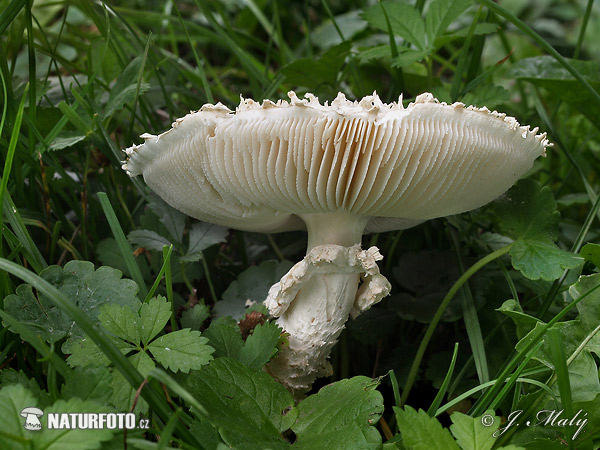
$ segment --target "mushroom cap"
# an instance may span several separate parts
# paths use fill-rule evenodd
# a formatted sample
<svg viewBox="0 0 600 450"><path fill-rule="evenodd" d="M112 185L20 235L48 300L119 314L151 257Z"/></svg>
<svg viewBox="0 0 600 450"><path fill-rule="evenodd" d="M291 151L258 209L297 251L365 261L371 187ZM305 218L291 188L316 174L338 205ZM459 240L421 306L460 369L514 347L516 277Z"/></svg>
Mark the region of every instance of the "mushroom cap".
<svg viewBox="0 0 600 450"><path fill-rule="evenodd" d="M34 407L28 407L23 409L20 413L21 417L25 417L28 415L33 414L31 415L41 416L44 414L42 410L38 408Z"/></svg>
<svg viewBox="0 0 600 450"><path fill-rule="evenodd" d="M310 93L302 100L290 91L290 102L264 100L262 104L244 98L234 113L222 104L206 105L173 123L172 129L157 136L144 133L144 143L124 150L128 157L123 167L131 176L142 175L148 186L175 208L195 218L242 230L268 232L305 229L302 215L343 212L368 217L367 232L407 228L429 219L460 213L480 207L502 194L527 171L550 144L545 134L536 135L537 129L520 126L516 119L486 108L441 103L428 93L421 94L405 108L400 98L399 103L383 104L376 93L354 102L348 101L341 92L330 105L322 104Z"/></svg>

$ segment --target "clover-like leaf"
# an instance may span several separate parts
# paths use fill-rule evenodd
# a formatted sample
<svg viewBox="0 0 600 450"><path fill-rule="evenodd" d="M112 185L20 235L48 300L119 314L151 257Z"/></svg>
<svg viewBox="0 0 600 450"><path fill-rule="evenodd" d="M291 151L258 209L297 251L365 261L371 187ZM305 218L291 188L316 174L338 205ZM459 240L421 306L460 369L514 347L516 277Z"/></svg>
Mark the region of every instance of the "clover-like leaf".
<svg viewBox="0 0 600 450"><path fill-rule="evenodd" d="M461 450L458 446L448 430L442 427L438 420L428 415L425 411L421 410L417 411L410 406L406 406L402 409L394 406L394 409L398 423L399 428L402 434L404 445L412 450Z"/></svg>

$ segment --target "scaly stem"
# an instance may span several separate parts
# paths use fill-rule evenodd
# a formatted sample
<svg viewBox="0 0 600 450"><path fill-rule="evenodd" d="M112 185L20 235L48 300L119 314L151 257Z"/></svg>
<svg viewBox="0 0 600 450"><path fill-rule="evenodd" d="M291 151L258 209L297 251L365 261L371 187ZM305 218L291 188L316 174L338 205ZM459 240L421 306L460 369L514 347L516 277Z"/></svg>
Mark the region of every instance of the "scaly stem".
<svg viewBox="0 0 600 450"><path fill-rule="evenodd" d="M308 391L316 378L331 374L331 367L327 359L340 334L351 311L353 315L377 302L389 292L389 284L379 273L375 261L382 258L374 247L366 252L360 249L361 238L367 219L341 213L302 215L307 225L308 233L308 255L284 276L281 281L273 286L265 303L273 315L279 317L277 323L288 333L289 347L284 348L268 367L272 375L298 396ZM358 289L361 273L367 273L365 288Z"/></svg>

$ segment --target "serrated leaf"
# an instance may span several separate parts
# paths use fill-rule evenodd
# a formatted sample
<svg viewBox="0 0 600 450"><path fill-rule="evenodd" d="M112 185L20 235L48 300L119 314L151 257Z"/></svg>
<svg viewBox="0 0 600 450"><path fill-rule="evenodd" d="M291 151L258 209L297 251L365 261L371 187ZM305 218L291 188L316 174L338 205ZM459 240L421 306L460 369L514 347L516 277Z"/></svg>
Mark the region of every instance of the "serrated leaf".
<svg viewBox="0 0 600 450"><path fill-rule="evenodd" d="M90 339L86 337L81 339L72 339L67 341L62 347L63 352L70 355L67 359L67 363L72 367L98 366L109 365L110 361L95 343ZM113 339L113 343L124 355L135 349L131 345L124 342L119 339Z"/></svg>
<svg viewBox="0 0 600 450"><path fill-rule="evenodd" d="M471 0L435 0L428 7L425 18L426 28L426 32L428 40L428 46L433 47L436 38L444 33L450 24L460 16L471 4Z"/></svg>
<svg viewBox="0 0 600 450"><path fill-rule="evenodd" d="M471 417L458 411L451 414L450 418L453 423L450 427L451 431L462 450L490 450L496 442L497 438L492 435L499 427L501 422L500 417L494 416L492 411L487 411L485 414L493 417L494 419L491 426L484 426L482 422L482 416L476 417Z"/></svg>
<svg viewBox="0 0 600 450"><path fill-rule="evenodd" d="M29 444L31 441L32 433L24 429L24 420L20 415L21 411L26 407L33 407L37 406L37 400L30 391L23 386L19 385L4 386L0 391L0 417L2 417L2 433L0 433L0 448L7 449L22 450L27 450L31 448ZM9 438L13 435L14 439Z"/></svg>
<svg viewBox="0 0 600 450"><path fill-rule="evenodd" d="M96 366L96 367L75 368L67 378L61 390L62 398L66 400L73 398L78 398L84 400L91 400L102 405L106 404L112 395L112 390L111 383L112 377L110 372L107 367Z"/></svg>
<svg viewBox="0 0 600 450"><path fill-rule="evenodd" d="M92 319L97 321L100 307L106 304L115 304L126 305L134 309L139 307L140 303L137 297L138 286L134 281L127 279L121 279L122 273L114 268L103 266L94 271L94 266L91 262L74 260L69 262L62 268L58 266L51 266L41 271L40 276L58 288L60 292L69 298L86 314ZM4 302L5 311L23 323L42 331L42 336L49 342L54 342L66 336L83 337L83 333L71 318L41 293L35 298L29 285L20 285L14 294L7 296Z"/></svg>
<svg viewBox="0 0 600 450"><path fill-rule="evenodd" d="M111 398L111 403L119 410L129 412L135 399L137 387L133 388L118 370L113 370L112 377L112 384L113 394ZM140 373L144 377L148 376L149 372L155 367L154 361L144 352L138 352L128 358L128 360ZM148 412L148 403L140 396L137 401L136 407L133 412L137 414Z"/></svg>
<svg viewBox="0 0 600 450"><path fill-rule="evenodd" d="M532 280L536 280L541 279L551 281L559 278L565 269L572 269L577 267L582 264L583 259L569 252L560 249L552 243L530 240L519 240L515 242L510 251L513 267L518 270L526 277Z"/></svg>
<svg viewBox="0 0 600 450"><path fill-rule="evenodd" d="M234 448L243 448L248 450L279 449L289 449L289 445L280 433L290 428L295 421L298 413L291 395L285 388L266 373L253 370L239 362L228 358L214 359L210 364L199 371L192 372L186 380L186 387L198 400L209 414L205 419L216 427L225 442Z"/></svg>
<svg viewBox="0 0 600 450"><path fill-rule="evenodd" d="M147 347L159 363L165 367L175 372L180 371L188 373L190 369L199 369L210 362L214 358L210 355L215 351L208 343L208 339L200 336L200 332L187 329L182 329L162 336L151 342Z"/></svg>
<svg viewBox="0 0 600 450"><path fill-rule="evenodd" d="M183 235L185 224L185 215L172 207L159 197L154 194L148 204L148 205L153 212L157 215L160 221L166 228L171 237L178 243L182 243Z"/></svg>
<svg viewBox="0 0 600 450"><path fill-rule="evenodd" d="M474 105L480 107L485 106L490 109L496 108L500 104L509 100L510 98L510 92L503 87L490 84L483 84L476 89L467 93L461 100L461 101L467 105Z"/></svg>
<svg viewBox="0 0 600 450"><path fill-rule="evenodd" d="M100 311L99 318L101 323L104 328L116 336L126 341L132 342L136 346L140 341L139 318L138 314L133 312L129 307L117 305L104 305Z"/></svg>
<svg viewBox="0 0 600 450"><path fill-rule="evenodd" d="M232 282L223 294L222 299L215 304L213 311L216 315L224 316L230 316L236 319L241 319L245 313L247 301L262 303L266 298L269 290L272 285L280 280L283 275L289 271L293 265L291 262L265 261L259 265L250 267L239 275L236 281Z"/></svg>
<svg viewBox="0 0 600 450"><path fill-rule="evenodd" d="M417 61L424 59L429 53L427 50L422 50L404 49L397 57L393 59L392 63L392 67L405 67L410 65Z"/></svg>
<svg viewBox="0 0 600 450"><path fill-rule="evenodd" d="M425 28L425 23L418 11L414 7L407 4L388 1L378 3L366 9L362 16L371 26L387 33L388 29L387 22L382 8L384 9L390 22L394 35L399 36L411 43L419 50L423 50L427 48L427 36Z"/></svg>
<svg viewBox="0 0 600 450"><path fill-rule="evenodd" d="M244 345L241 349L239 353L238 359L243 363L254 369L261 369L277 352L277 344L283 330L274 322L266 322L255 327L251 335L246 340Z"/></svg>
<svg viewBox="0 0 600 450"><path fill-rule="evenodd" d="M203 323L210 315L210 311L207 305L196 304L194 307L183 312L181 318L181 324L183 328L189 328L194 330L198 330L202 327Z"/></svg>
<svg viewBox="0 0 600 450"><path fill-rule="evenodd" d="M418 412L408 405L403 409L393 406L395 412L399 428L403 437L403 444L413 450L461 450L458 446L448 430L443 428L437 419L431 417L424 411L420 409Z"/></svg>
<svg viewBox="0 0 600 450"><path fill-rule="evenodd" d="M229 357L234 359L238 359L238 355L244 344L240 330L234 320L232 324L226 322L224 317L212 321L209 327L202 335L209 339L209 344L215 349L214 358Z"/></svg>
<svg viewBox="0 0 600 450"><path fill-rule="evenodd" d="M297 439L293 447L300 449L317 449L321 448L336 449L356 448L365 449L381 449L381 436L375 427L384 410L382 395L375 389L380 382L361 375L350 379L345 379L324 387L316 394L309 396L298 405L298 419L291 429L296 433Z"/></svg>
<svg viewBox="0 0 600 450"><path fill-rule="evenodd" d="M142 341L145 345L164 329L172 314L171 305L164 296L159 296L152 298L148 303L144 303L140 310L140 336Z"/></svg>
<svg viewBox="0 0 600 450"><path fill-rule="evenodd" d="M144 248L148 250L153 250L162 252L163 246L170 246L171 243L168 239L153 231L149 230L141 229L143 230L134 230L128 234L127 238L133 245Z"/></svg>
<svg viewBox="0 0 600 450"><path fill-rule="evenodd" d="M190 232L188 249L185 256L181 257L180 260L192 262L200 259L204 250L218 243L225 242L228 234L228 229L217 225L204 222L200 222L192 225Z"/></svg>

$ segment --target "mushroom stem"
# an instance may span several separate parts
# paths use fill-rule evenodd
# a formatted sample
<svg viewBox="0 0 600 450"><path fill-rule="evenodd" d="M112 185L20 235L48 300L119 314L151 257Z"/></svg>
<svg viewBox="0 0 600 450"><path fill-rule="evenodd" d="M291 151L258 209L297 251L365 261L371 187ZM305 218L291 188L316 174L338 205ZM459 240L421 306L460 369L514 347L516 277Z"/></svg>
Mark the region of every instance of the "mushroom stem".
<svg viewBox="0 0 600 450"><path fill-rule="evenodd" d="M289 335L289 343L268 366L270 373L298 397L308 391L315 379L332 373L331 366L326 359L344 327L349 315L355 316L380 300L389 293L390 285L380 273L376 262L382 258L376 247L361 251L360 242L367 219L340 213L330 214L316 214L302 217L306 222L309 235L307 256L298 263L277 283L271 288L265 304L273 315L278 317L277 322ZM361 275L363 282L359 289Z"/></svg>

